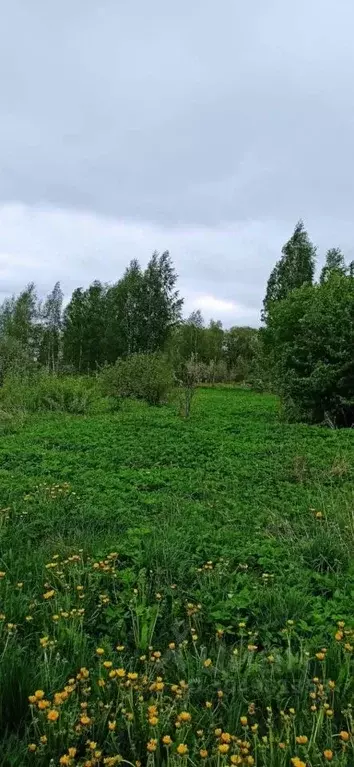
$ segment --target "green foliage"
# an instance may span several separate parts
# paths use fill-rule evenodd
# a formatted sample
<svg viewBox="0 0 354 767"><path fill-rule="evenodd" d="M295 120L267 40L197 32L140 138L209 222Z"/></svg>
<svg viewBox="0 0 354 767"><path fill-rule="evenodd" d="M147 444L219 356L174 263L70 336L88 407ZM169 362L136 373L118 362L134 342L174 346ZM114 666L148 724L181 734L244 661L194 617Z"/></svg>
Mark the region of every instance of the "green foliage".
<svg viewBox="0 0 354 767"><path fill-rule="evenodd" d="M273 379L283 400L286 414L290 417L315 423L325 422L337 426L351 426L354 422L354 373L352 353L354 338L354 280L341 274L334 270L322 284L303 287L292 292L285 300L273 303L269 311L267 326L261 333L269 364L273 371Z"/></svg>
<svg viewBox="0 0 354 767"><path fill-rule="evenodd" d="M349 704L353 695L352 603L354 590L353 455L352 433L279 422L277 398L238 389L203 389L196 393L191 420L178 419L173 408L149 408L128 401L117 414L97 412L85 418L46 412L28 417L22 430L2 436L0 447L0 616L0 697L0 762L6 765L56 765L69 746L78 748L76 762L81 767L88 758L87 740L94 740L105 755L118 753L131 761L144 760L148 739L154 736L147 719L147 706L159 701L156 764L163 763L161 735L172 734L170 765L175 765L177 742L187 740L190 755L199 763L196 729L204 729L203 742L210 752L210 765L218 763L216 727L251 741L259 767L286 767L295 753L319 767L324 764L323 749L332 748L335 762L346 767L352 764L352 739L344 752L338 734L351 729ZM61 715L57 723L48 723L46 710L30 709L28 696L41 689ZM103 661L138 675L137 686L116 683ZM75 728L84 701L94 722L80 733ZM182 709L191 712L192 724L187 729L175 729L176 717ZM53 695L65 686L74 677L74 690L60 706ZM239 717L246 716L259 726L259 734L241 728ZM190 685L177 699L170 686L184 680ZM295 740L299 734L312 738L309 751ZM337 621L345 621L347 634L336 640ZM117 720L117 734L108 733L108 718ZM154 691L157 676L163 676L164 691ZM89 680L77 678L82 667L89 669ZM315 692L316 712L311 712L309 693ZM313 676L324 684L324 694L314 686ZM323 704L328 702L334 713L327 718ZM131 722L120 709L135 713ZM38 746L33 754L26 748L30 742ZM290 740L284 753L277 744ZM327 647L324 661L315 655ZM328 680L336 682L335 693L330 691ZM247 712L253 702L256 714ZM47 746L38 739L46 734ZM102 659L95 649L104 648Z"/></svg>
<svg viewBox="0 0 354 767"><path fill-rule="evenodd" d="M105 395L118 398L133 398L145 400L149 405L159 405L166 402L173 385L172 370L165 357L157 353L134 354L124 359L118 360L115 366L106 368L102 371L101 376L102 389Z"/></svg>
<svg viewBox="0 0 354 767"><path fill-rule="evenodd" d="M285 244L282 250L282 255L271 273L268 281L264 305L263 319L266 319L272 303L286 298L294 289L302 286L312 284L314 275L315 267L316 249L310 241L301 219L297 224L293 234L289 241Z"/></svg>
<svg viewBox="0 0 354 767"><path fill-rule="evenodd" d="M80 415L88 413L96 403L99 396L96 382L90 378L67 376L56 376L41 372L28 376L9 375L5 380L0 392L0 402L5 411L14 412L27 412L32 413L50 411L66 412Z"/></svg>

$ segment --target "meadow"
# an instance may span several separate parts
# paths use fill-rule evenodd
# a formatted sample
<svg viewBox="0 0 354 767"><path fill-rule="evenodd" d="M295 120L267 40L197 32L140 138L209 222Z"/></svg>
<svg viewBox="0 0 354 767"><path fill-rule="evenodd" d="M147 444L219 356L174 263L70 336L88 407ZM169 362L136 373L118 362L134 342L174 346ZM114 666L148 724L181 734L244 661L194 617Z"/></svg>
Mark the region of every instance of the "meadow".
<svg viewBox="0 0 354 767"><path fill-rule="evenodd" d="M93 767L123 763L135 765L245 765L261 767L353 765L354 537L353 496L354 433L349 429L340 430L281 422L277 397L240 388L198 389L189 420L179 417L174 406L153 407L127 400L118 411L75 415L56 413L28 415L20 427L0 437L0 764L4 767L74 765Z"/></svg>

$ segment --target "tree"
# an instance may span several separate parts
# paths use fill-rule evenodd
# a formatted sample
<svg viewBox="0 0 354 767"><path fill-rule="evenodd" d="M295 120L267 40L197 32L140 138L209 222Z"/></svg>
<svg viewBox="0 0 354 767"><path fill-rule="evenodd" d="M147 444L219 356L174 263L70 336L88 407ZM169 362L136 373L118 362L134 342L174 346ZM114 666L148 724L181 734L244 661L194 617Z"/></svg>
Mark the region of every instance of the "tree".
<svg viewBox="0 0 354 767"><path fill-rule="evenodd" d="M338 426L352 426L354 422L354 362L352 352L354 344L354 282L351 277L334 270L322 284L306 285L294 290L285 299L272 303L269 309L267 327L262 330L263 342L277 391L281 395L286 414L293 418L314 423L329 421Z"/></svg>
<svg viewBox="0 0 354 767"><path fill-rule="evenodd" d="M142 331L143 319L142 315L143 297L143 273L137 260L132 260L122 279L108 289L107 293L106 306L105 353L106 361L112 364L120 357L139 352L142 346Z"/></svg>
<svg viewBox="0 0 354 767"><path fill-rule="evenodd" d="M91 373L102 365L105 360L105 342L104 338L106 321L106 289L99 281L95 281L85 292L81 287L74 290L71 300L64 312L63 325L63 355L64 363L71 366L78 372Z"/></svg>
<svg viewBox="0 0 354 767"><path fill-rule="evenodd" d="M344 256L339 248L332 248L327 251L325 264L321 272L320 279L321 284L327 280L331 274L336 273L343 274L347 274L347 265L346 267Z"/></svg>
<svg viewBox="0 0 354 767"><path fill-rule="evenodd" d="M45 365L49 371L55 372L58 368L60 350L62 318L63 293L58 281L52 291L47 297L41 312L42 331L39 358L41 364Z"/></svg>
<svg viewBox="0 0 354 767"><path fill-rule="evenodd" d="M180 320L183 301L175 287L177 279L177 275L173 266L169 251L165 251L161 256L155 250L143 274L141 317L142 321L141 330L141 351L153 352L164 349L172 329Z"/></svg>
<svg viewBox="0 0 354 767"><path fill-rule="evenodd" d="M263 320L267 321L267 316L271 305L274 301L278 301L287 297L291 291L305 284L312 284L315 270L316 249L311 242L305 229L301 219L297 224L292 236L282 249L282 255L272 271L268 281L263 311Z"/></svg>

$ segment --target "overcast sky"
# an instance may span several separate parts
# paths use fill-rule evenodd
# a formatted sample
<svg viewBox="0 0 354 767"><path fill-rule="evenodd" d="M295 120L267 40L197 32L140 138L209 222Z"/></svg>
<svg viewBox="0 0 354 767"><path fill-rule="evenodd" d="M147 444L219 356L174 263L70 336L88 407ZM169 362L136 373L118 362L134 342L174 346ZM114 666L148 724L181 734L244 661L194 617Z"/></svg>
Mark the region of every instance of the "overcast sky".
<svg viewBox="0 0 354 767"><path fill-rule="evenodd" d="M2 0L0 34L0 294L12 293L32 279L43 294L59 279L66 294L96 278L106 281L116 280L132 257L145 264L153 250L169 249L180 277L179 287L186 300L185 313L200 306L206 318L221 318L225 324L257 324L267 278L298 218L302 217L321 254L330 246L341 246L350 259L354 257L354 91L353 0L148 0Z"/></svg>

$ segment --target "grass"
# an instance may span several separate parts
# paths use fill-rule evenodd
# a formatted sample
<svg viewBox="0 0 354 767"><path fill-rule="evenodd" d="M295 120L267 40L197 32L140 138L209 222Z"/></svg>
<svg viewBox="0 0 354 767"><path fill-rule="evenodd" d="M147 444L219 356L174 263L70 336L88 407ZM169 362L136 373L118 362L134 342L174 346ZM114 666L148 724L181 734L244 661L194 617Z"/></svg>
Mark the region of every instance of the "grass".
<svg viewBox="0 0 354 767"><path fill-rule="evenodd" d="M295 765L353 764L352 719L353 678L352 645L354 578L353 467L354 445L352 432L280 423L276 398L243 390L206 388L198 391L190 421L181 420L173 407L153 408L127 401L117 413L99 412L85 416L53 412L28 416L19 429L3 433L0 446L0 687L0 765L113 765L120 760L155 764L255 764L261 767Z"/></svg>

